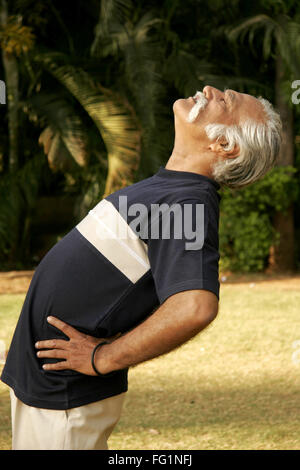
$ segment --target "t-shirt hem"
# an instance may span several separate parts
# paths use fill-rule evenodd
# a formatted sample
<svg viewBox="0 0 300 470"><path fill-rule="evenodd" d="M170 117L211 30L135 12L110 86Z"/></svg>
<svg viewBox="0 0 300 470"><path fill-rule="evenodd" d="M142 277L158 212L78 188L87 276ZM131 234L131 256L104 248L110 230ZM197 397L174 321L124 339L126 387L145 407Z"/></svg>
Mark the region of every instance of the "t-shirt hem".
<svg viewBox="0 0 300 470"><path fill-rule="evenodd" d="M210 291L216 295L219 301L219 282L217 286L214 282L207 279L191 279L193 280L184 281L173 285L163 291L160 291L158 294L161 304L170 296L183 291L188 290L193 290L197 289Z"/></svg>
<svg viewBox="0 0 300 470"><path fill-rule="evenodd" d="M82 406L114 396L128 391L128 383L126 382L123 386L104 394L100 392L84 395L73 399L65 400L60 400L52 401L34 398L20 390L13 379L8 374L2 373L1 377L1 381L10 387L14 392L16 397L20 400L26 405L38 408L58 410L65 410L73 408Z"/></svg>

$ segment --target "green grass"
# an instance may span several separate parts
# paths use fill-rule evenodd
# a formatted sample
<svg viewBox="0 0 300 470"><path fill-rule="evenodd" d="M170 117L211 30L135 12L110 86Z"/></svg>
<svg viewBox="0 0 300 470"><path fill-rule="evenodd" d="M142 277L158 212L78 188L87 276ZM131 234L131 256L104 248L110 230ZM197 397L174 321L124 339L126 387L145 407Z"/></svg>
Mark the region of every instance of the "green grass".
<svg viewBox="0 0 300 470"><path fill-rule="evenodd" d="M300 339L300 320L299 315L300 293L299 286L288 286L284 283L267 283L222 285L219 315L210 327L180 348L164 356L130 369L129 374L129 387L121 419L110 438L109 447L116 450L129 449L183 450L202 449L300 449L299 403L300 395L300 365L292 361L293 342ZM24 296L16 295L2 295L0 299L0 338L9 342ZM10 449L9 400L7 386L0 384L0 449Z"/></svg>
<svg viewBox="0 0 300 470"><path fill-rule="evenodd" d="M14 330L25 296L20 294L14 295L0 295L0 340L4 341L7 349L8 349ZM11 448L11 435L10 412L10 404L8 387L0 381L0 450L7 450ZM2 365L0 365L0 371L2 371Z"/></svg>

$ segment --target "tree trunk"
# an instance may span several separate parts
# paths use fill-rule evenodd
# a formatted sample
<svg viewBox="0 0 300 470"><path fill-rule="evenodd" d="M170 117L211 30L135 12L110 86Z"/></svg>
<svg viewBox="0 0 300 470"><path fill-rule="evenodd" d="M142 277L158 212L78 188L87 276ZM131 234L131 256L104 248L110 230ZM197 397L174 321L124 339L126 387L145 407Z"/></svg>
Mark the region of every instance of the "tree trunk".
<svg viewBox="0 0 300 470"><path fill-rule="evenodd" d="M2 57L5 76L5 80L7 95L8 117L9 150L9 170L12 172L18 168L18 149L19 145L18 141L19 127L18 115L19 87L19 74L17 61L14 55L9 53L2 49ZM1 0L0 7L0 23L3 28L7 25L8 15L7 0Z"/></svg>
<svg viewBox="0 0 300 470"><path fill-rule="evenodd" d="M272 246L270 254L269 265L269 270L274 271L292 271L295 267L295 254L294 217L293 204L284 212L276 212L273 221L273 225L280 238L278 245ZM294 162L294 146L293 123L293 111L284 98L282 92L282 84L284 72L284 64L278 52L276 64L276 80L275 84L276 98L276 105L281 117L283 125L283 139L282 146L278 161L278 166L293 166Z"/></svg>

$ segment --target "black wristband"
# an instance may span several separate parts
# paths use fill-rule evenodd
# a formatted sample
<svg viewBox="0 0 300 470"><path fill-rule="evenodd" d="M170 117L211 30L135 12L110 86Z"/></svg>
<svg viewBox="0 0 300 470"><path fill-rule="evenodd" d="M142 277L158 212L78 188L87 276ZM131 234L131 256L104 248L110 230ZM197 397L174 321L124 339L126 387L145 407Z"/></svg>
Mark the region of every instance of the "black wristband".
<svg viewBox="0 0 300 470"><path fill-rule="evenodd" d="M95 365L94 358L95 360L95 354L99 347L103 346L105 344L109 344L108 342L104 341L98 344L97 344L93 350L91 358L91 363L94 370L98 376L105 377L109 377L116 374L119 371L113 371L109 373L105 374L100 373L97 369Z"/></svg>

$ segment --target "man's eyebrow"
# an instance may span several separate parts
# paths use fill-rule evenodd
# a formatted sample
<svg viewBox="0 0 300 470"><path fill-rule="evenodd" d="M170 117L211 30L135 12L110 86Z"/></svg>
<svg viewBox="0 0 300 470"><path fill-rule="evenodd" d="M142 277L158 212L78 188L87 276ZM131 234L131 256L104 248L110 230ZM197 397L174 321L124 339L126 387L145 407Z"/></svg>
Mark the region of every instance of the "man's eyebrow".
<svg viewBox="0 0 300 470"><path fill-rule="evenodd" d="M236 98L235 93L231 92L233 91L227 90L226 89L225 94L226 98L229 98L231 106L233 104Z"/></svg>

